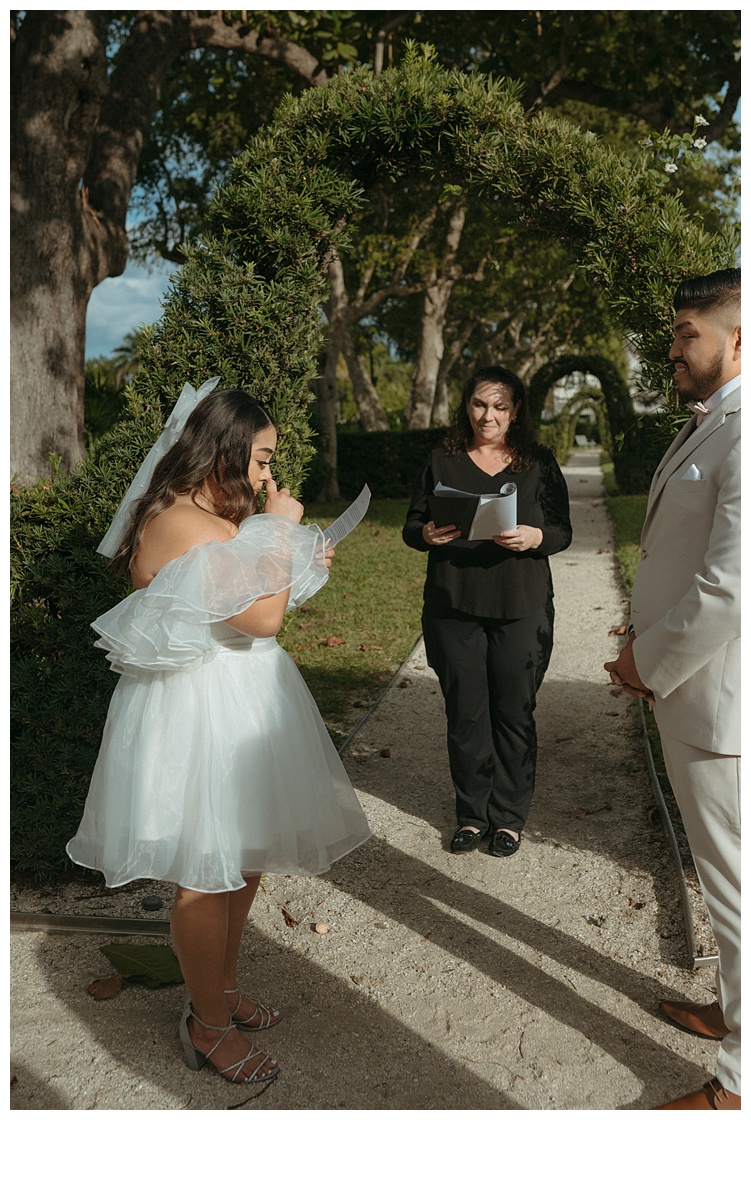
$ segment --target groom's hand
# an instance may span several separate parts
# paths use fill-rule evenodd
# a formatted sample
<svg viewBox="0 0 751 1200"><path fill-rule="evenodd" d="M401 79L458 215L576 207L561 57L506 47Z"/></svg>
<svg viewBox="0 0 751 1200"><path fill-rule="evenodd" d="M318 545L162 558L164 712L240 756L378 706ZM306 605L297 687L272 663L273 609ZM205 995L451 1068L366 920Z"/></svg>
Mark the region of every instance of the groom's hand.
<svg viewBox="0 0 751 1200"><path fill-rule="evenodd" d="M633 651L634 634L632 632L616 660L604 663L604 669L610 673L611 682L624 688L627 694L638 698L653 699L653 694L640 678L635 662Z"/></svg>

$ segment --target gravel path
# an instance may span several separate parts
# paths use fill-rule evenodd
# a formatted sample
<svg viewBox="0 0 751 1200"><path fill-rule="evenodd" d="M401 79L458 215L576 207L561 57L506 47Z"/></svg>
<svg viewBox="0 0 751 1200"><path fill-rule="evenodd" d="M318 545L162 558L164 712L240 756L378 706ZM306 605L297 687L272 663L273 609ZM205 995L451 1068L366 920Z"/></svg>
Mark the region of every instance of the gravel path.
<svg viewBox="0 0 751 1200"><path fill-rule="evenodd" d="M232 1088L212 1072L190 1073L181 1061L176 1033L183 989L128 986L113 1000L96 1002L85 992L87 983L112 971L98 947L117 937L18 931L11 939L13 1109L34 1109L399 1109L642 1110L698 1085L714 1072L715 1045L681 1033L655 1015L659 996L714 999L712 970L688 971L676 876L665 836L655 824L636 702L614 695L601 666L618 645L610 630L622 624L627 602L617 573L596 451L578 451L565 469L573 501L574 544L552 560L557 614L555 650L537 707L540 754L537 792L521 852L509 860L446 853L454 826L441 695L419 644L382 700L348 744L343 757L373 827L373 838L320 879L265 878L241 952L252 993L285 1010L280 1027L259 1037L283 1063L281 1076L265 1090ZM171 896L170 886L145 882L106 898L95 884L42 893L14 892L13 908L142 917L144 895Z"/></svg>

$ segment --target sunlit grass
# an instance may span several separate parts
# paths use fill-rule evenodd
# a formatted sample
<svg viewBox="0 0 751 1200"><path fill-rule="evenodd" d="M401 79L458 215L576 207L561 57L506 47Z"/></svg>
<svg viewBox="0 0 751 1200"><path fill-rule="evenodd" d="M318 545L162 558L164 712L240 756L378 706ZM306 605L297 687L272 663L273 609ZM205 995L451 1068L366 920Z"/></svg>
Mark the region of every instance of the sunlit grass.
<svg viewBox="0 0 751 1200"><path fill-rule="evenodd" d="M647 495L619 495L615 481L612 462L605 461L602 466L608 507L614 526L616 546L616 553L627 590L630 595L640 555L641 532L646 512Z"/></svg>

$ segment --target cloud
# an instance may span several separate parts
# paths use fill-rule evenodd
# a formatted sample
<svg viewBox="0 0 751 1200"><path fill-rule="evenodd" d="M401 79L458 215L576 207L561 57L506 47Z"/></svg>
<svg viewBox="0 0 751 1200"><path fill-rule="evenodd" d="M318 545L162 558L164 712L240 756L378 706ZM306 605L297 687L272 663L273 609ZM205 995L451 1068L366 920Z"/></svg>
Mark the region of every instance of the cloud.
<svg viewBox="0 0 751 1200"><path fill-rule="evenodd" d="M162 311L162 299L169 285L171 273L165 266L150 271L139 265L129 262L123 275L105 280L94 289L87 310L86 337L86 359L109 356L127 334L140 325L152 323L160 318Z"/></svg>

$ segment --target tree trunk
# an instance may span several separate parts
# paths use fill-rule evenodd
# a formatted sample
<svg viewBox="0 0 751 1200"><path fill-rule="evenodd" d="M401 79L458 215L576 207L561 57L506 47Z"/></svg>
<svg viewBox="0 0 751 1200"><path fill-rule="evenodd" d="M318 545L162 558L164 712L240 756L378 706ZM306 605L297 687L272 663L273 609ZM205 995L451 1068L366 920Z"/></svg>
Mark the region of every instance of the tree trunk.
<svg viewBox="0 0 751 1200"><path fill-rule="evenodd" d="M49 454L56 453L68 470L84 455L83 406L86 310L92 290L105 278L121 275L127 263L126 215L142 148L167 73L180 53L205 45L223 46L279 62L314 85L326 84L328 76L311 53L285 39L253 30L243 21L227 22L225 12L139 11L109 75L106 47L107 10L29 11L12 28L11 69L11 422L11 469L19 483L30 483L49 472Z"/></svg>
<svg viewBox="0 0 751 1200"><path fill-rule="evenodd" d="M408 403L403 423L408 430L429 428L434 407L439 370L444 351L444 341L443 334L448 306L456 280L451 277L429 286L424 290L421 312L417 354Z"/></svg>
<svg viewBox="0 0 751 1200"><path fill-rule="evenodd" d="M325 471L325 478L316 498L325 501L340 499L337 473L337 433L336 422L338 399L337 369L341 343L339 339L340 327L330 330L325 349L322 355L322 371L316 382L316 418L315 423L318 435L316 446L320 461Z"/></svg>
<svg viewBox="0 0 751 1200"><path fill-rule="evenodd" d="M347 366L359 419L366 433L389 429L388 419L381 406L378 394L367 367L362 356L356 351L349 327L345 325L343 333L342 349Z"/></svg>
<svg viewBox="0 0 751 1200"><path fill-rule="evenodd" d="M457 334L452 338L448 347L444 349L444 353L440 363L431 422L435 426L448 425L450 420L448 385L448 377L472 334L476 326L477 322L473 320L468 320L463 322Z"/></svg>
<svg viewBox="0 0 751 1200"><path fill-rule="evenodd" d="M11 468L20 483L29 483L49 472L49 455L55 452L69 470L83 455L83 392L86 307L96 279L96 217L90 210L82 181L102 101L108 90L107 63L103 48L105 14L94 12L46 13L28 12L12 56L11 85L15 100L11 115Z"/></svg>
<svg viewBox="0 0 751 1200"><path fill-rule="evenodd" d="M411 429L429 428L433 411L439 370L444 351L444 339L443 335L450 298L461 271L455 263L466 215L465 204L459 204L451 215L446 241L444 258L440 273L436 273L423 292L417 354L408 403L404 417L404 427Z"/></svg>
<svg viewBox="0 0 751 1200"><path fill-rule="evenodd" d="M337 420L339 413L337 370L346 332L346 316L348 300L342 265L338 254L334 253L328 263L329 295L325 305L325 310L328 321L328 333L322 357L322 372L316 383L317 404L316 409L316 424L318 431L318 452L326 473L326 479L317 496L322 500L339 500L339 491L337 473Z"/></svg>

